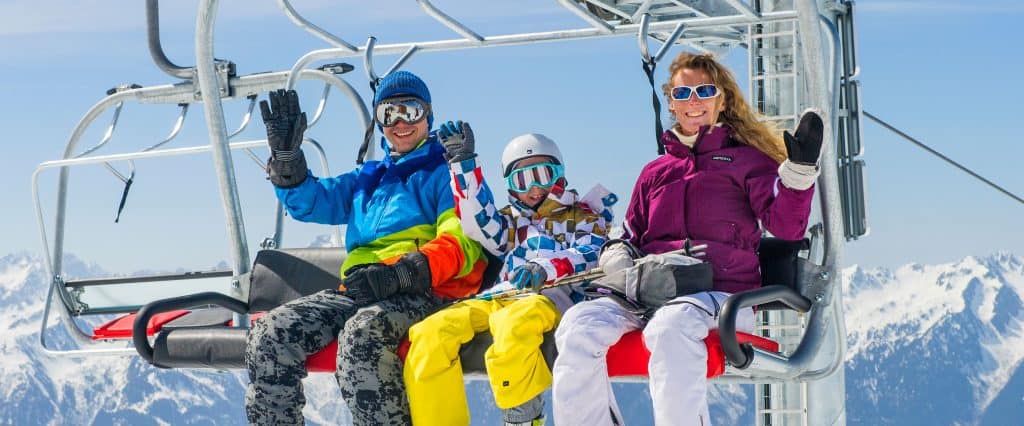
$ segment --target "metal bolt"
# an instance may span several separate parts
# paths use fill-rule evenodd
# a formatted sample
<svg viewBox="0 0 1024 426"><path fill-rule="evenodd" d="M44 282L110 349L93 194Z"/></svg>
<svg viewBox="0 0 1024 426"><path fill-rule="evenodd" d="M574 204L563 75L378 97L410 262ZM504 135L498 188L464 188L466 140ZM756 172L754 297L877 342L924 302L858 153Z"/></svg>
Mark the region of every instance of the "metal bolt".
<svg viewBox="0 0 1024 426"><path fill-rule="evenodd" d="M239 280L236 279L231 281L231 287L235 289L239 289L241 284Z"/></svg>
<svg viewBox="0 0 1024 426"><path fill-rule="evenodd" d="M824 295L821 293L819 293L814 296L815 302L822 302L824 299Z"/></svg>
<svg viewBox="0 0 1024 426"><path fill-rule="evenodd" d="M828 271L823 271L819 274L819 278L826 281L830 279L830 275Z"/></svg>

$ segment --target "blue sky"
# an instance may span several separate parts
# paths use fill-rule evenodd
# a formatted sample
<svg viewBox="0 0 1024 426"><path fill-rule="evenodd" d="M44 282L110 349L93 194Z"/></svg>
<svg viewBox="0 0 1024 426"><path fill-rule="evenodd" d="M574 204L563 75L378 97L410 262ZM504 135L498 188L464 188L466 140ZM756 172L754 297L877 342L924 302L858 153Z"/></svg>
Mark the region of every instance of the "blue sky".
<svg viewBox="0 0 1024 426"><path fill-rule="evenodd" d="M570 182L583 191L599 181L627 200L639 168L654 157L649 96L634 37L418 54L405 67L421 75L432 89L437 120L460 119L473 123L483 164L495 185L500 148L512 137L525 132L543 132L563 145ZM1024 194L1024 176L1017 165L1024 156L1019 101L1024 95L1019 73L1024 52L1012 31L1024 15L1024 7L1012 1L993 1L978 5L952 1L863 1L858 2L857 24L864 108L1015 192ZM5 82L0 107L0 128L5 133L3 226L0 253L41 250L30 193L30 177L37 164L59 157L76 122L114 85L131 82L149 86L174 82L154 67L146 47L143 2L53 1L40 5L26 0L0 2L0 81ZM844 264L893 266L913 261L931 263L1002 250L1024 255L1024 233L1019 223L1024 207L870 123L864 124L871 236L847 245ZM71 188L67 248L81 257L117 271L178 267L203 268L229 258L220 203L209 156L139 162L137 178L120 225L112 221L123 186L99 165L75 169ZM236 62L240 74L288 69L303 53L326 45L292 25L272 2L222 1L216 36L216 55ZM361 1L295 1L295 6L319 25L357 45L373 34L383 43L454 38L454 34L426 16L410 1L386 0L372 10L355 10ZM583 23L551 1L483 2L437 0L435 4L484 35L583 27ZM176 115L176 107L127 104L111 144L99 153L136 151L166 136ZM334 173L351 167L361 135L350 104L334 91L325 119L309 133L325 146ZM235 155L249 243L254 246L272 230L273 196L261 173L245 156ZM193 65L194 1L162 2L162 35L168 57L182 65ZM190 111L184 132L170 147L206 144L201 106ZM326 230L322 226L288 223L286 245L303 245ZM312 113L321 85L304 82L300 87L304 108ZM368 92L361 58L350 58L357 70L346 77L366 96ZM110 113L95 124L79 145L79 151L98 142ZM229 127L239 122L245 103L234 101L225 105ZM56 172L47 172L42 179L44 200L52 201ZM738 49L725 59L742 75L746 53ZM257 119L241 139L262 138L262 123ZM53 208L49 201L43 208L51 237ZM394 56L378 58L377 70L388 68Z"/></svg>

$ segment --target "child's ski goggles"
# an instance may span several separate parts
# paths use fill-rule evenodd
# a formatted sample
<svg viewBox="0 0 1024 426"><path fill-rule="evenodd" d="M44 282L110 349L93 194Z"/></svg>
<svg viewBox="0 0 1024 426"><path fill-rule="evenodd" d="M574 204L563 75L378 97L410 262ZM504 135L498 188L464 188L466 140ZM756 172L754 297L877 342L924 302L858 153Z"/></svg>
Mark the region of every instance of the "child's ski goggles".
<svg viewBox="0 0 1024 426"><path fill-rule="evenodd" d="M695 86L678 86L673 88L671 92L671 96L673 100L689 100L692 94L696 93L698 99L708 99L713 98L719 95L718 87L713 84L702 84Z"/></svg>
<svg viewBox="0 0 1024 426"><path fill-rule="evenodd" d="M549 188L554 185L557 181L563 177L563 166L557 164L545 162L531 165L520 168L513 169L507 178L507 185L510 190L520 193L525 193L535 186L545 189Z"/></svg>
<svg viewBox="0 0 1024 426"><path fill-rule="evenodd" d="M374 109L375 119L383 127L389 127L393 126L400 120L410 124L414 124L426 118L430 113L430 105L419 99L414 97L402 97L382 100Z"/></svg>

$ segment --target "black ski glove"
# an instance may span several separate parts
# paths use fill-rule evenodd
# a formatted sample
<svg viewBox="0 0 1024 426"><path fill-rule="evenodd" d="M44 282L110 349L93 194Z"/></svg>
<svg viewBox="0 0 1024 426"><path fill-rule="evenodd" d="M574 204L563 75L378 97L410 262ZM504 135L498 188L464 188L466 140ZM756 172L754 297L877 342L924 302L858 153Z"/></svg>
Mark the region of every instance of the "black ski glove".
<svg viewBox="0 0 1024 426"><path fill-rule="evenodd" d="M453 122L449 121L446 123L442 124L438 132L438 136L442 144L446 151L445 156L451 164L457 163L472 158L476 157L475 151L475 141L473 132L469 124L461 121Z"/></svg>
<svg viewBox="0 0 1024 426"><path fill-rule="evenodd" d="M822 144L824 127L821 117L813 111L807 111L802 116L795 133L791 135L788 131L783 132L789 161L797 164L806 165L816 165L820 154Z"/></svg>
<svg viewBox="0 0 1024 426"><path fill-rule="evenodd" d="M528 262L512 270L512 277L509 281L519 290L538 291L548 279L546 271L541 265L532 262Z"/></svg>
<svg viewBox="0 0 1024 426"><path fill-rule="evenodd" d="M297 93L293 90L286 91L282 89L269 93L270 104L266 101L261 101L260 106L263 120L267 129L268 143L271 153L267 166L270 181L276 186L282 188L291 188L299 185L307 178L307 164L303 153L300 148L306 126L306 116L300 109Z"/></svg>
<svg viewBox="0 0 1024 426"><path fill-rule="evenodd" d="M413 251L402 256L396 263L389 265L374 263L356 266L348 270L343 283L344 288L344 294L354 300L358 305L365 305L385 299L397 293L427 293L431 288L431 274L427 257L419 251Z"/></svg>

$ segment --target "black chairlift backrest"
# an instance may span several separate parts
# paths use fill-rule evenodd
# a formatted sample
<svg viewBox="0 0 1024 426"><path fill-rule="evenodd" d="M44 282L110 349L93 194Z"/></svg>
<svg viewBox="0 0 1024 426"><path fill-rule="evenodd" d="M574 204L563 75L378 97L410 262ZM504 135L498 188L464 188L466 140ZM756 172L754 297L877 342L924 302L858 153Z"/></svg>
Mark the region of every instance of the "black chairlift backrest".
<svg viewBox="0 0 1024 426"><path fill-rule="evenodd" d="M249 296L249 312L267 311L296 298L326 289L337 289L340 282L340 268L345 258L345 251L341 248L294 248L290 249L262 250L257 255L251 275L251 284ZM807 240L789 241L772 238L763 238L758 249L763 285L783 285L797 290L798 272L797 253L808 246ZM487 253L488 263L481 290L491 287L496 281L505 264L499 259Z"/></svg>
<svg viewBox="0 0 1024 426"><path fill-rule="evenodd" d="M258 251L250 277L249 308L250 312L268 311L291 300L327 289L338 289L340 282L340 268L345 258L345 250L341 248L291 248Z"/></svg>
<svg viewBox="0 0 1024 426"><path fill-rule="evenodd" d="M262 250L257 254L251 274L249 300L249 312L268 311L291 300L326 289L337 289L340 283L340 269L346 255L343 248L302 248L294 249ZM504 265L500 259L485 252L489 263L485 271L481 290L491 287L497 280Z"/></svg>
<svg viewBox="0 0 1024 426"><path fill-rule="evenodd" d="M798 279L798 255L800 250L806 250L809 246L809 240L790 241L773 238L762 238L758 250L763 285L785 285L797 290L796 286Z"/></svg>
<svg viewBox="0 0 1024 426"><path fill-rule="evenodd" d="M799 281L799 261L798 255L800 251L808 249L810 243L807 239L792 241L773 238L762 238L758 250L763 286L779 285L788 287L800 294ZM784 304L776 302L758 305L758 309L766 310L788 309Z"/></svg>

